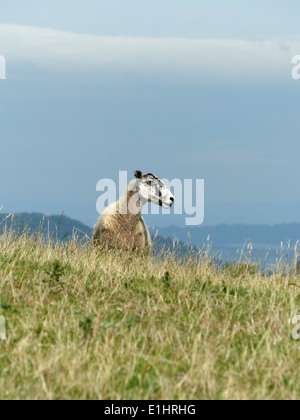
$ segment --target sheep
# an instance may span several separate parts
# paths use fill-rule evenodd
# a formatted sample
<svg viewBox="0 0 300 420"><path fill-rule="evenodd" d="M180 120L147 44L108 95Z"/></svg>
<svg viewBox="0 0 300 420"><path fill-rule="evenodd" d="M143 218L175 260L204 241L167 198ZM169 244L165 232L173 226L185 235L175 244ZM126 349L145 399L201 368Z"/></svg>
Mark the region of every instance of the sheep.
<svg viewBox="0 0 300 420"><path fill-rule="evenodd" d="M174 197L168 188L158 177L151 173L144 174L137 169L134 173L135 179L130 181L125 192L118 202L110 204L105 210L99 218L95 226L92 241L95 246L101 245L129 251L138 250L149 250L152 244L150 234L141 213L142 207L148 202L154 203L164 208L170 208L174 201Z"/></svg>

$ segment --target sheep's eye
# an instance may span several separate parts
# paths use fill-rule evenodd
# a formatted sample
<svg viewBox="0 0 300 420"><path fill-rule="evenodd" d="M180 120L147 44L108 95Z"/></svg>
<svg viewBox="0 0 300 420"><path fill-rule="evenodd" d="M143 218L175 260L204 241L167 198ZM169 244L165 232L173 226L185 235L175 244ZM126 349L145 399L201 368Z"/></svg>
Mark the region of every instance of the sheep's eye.
<svg viewBox="0 0 300 420"><path fill-rule="evenodd" d="M150 182L149 180L145 182L148 184L146 185L151 186L151 181Z"/></svg>

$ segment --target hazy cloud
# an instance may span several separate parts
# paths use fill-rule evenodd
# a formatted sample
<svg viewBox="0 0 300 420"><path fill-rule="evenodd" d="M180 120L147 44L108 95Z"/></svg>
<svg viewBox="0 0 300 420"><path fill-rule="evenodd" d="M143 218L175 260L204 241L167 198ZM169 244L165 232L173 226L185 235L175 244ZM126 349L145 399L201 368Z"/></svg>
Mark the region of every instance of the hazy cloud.
<svg viewBox="0 0 300 420"><path fill-rule="evenodd" d="M118 75L126 74L144 76L169 76L202 83L215 82L250 82L260 80L286 81L290 80L291 68L291 57L295 54L300 53L300 43L295 43L275 41L252 41L225 39L164 38L119 37L86 35L60 31L47 28L1 24L0 29L0 54L5 56L8 61L16 63L33 63L57 71L66 72L107 72Z"/></svg>

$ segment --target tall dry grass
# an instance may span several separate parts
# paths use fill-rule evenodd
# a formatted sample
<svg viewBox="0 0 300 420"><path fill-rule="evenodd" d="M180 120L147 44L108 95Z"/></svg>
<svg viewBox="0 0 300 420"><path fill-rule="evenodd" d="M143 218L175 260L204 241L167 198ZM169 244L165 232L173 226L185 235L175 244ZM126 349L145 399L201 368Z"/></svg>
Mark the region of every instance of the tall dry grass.
<svg viewBox="0 0 300 420"><path fill-rule="evenodd" d="M291 318L300 313L300 289L294 285L300 283L297 271L277 270L273 273L264 274L249 264L225 267L216 267L205 254L198 258L191 252L184 262L180 261L174 252L167 251L160 256L125 255L119 252L105 251L97 252L87 244L80 244L75 238L69 243L64 244L25 233L18 237L6 232L0 239L0 314L5 317L7 324L7 341L0 341L0 399L296 399L300 397L299 365L300 359L300 343L291 338Z"/></svg>

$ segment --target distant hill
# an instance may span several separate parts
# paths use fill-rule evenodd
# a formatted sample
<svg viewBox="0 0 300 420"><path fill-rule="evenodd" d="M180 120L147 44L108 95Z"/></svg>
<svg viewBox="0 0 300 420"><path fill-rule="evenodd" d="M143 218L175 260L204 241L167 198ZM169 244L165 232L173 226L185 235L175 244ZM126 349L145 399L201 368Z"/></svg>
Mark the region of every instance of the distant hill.
<svg viewBox="0 0 300 420"><path fill-rule="evenodd" d="M64 215L60 216L45 216L44 214L36 213L18 213L13 215L1 214L0 212L0 234L2 234L5 226L9 229L12 229L18 233L22 233L25 229L29 229L32 232L36 232L41 231L44 235L48 235L52 237L57 238L60 240L64 240L72 237L74 232L81 239L85 238L86 236L91 237L92 232L92 228L91 228L76 220L74 220Z"/></svg>
<svg viewBox="0 0 300 420"><path fill-rule="evenodd" d="M56 215L52 216L48 216L38 213L17 213L13 215L3 214L0 213L0 234L2 234L5 228L9 230L12 230L18 234L21 234L25 230L29 230L31 233L36 232L40 232L44 235L60 240L67 240L71 238L75 233L79 240L89 240L92 236L93 229L76 220L74 220L64 215L60 216ZM155 239L156 247L155 247L158 252L164 247L168 248L172 246L173 240L167 238L157 237L153 231L152 239ZM186 251L186 245L183 243L179 243L180 251L183 255Z"/></svg>
<svg viewBox="0 0 300 420"><path fill-rule="evenodd" d="M156 239L158 251L165 246L171 246L174 239L178 239L183 255L185 252L187 243L200 247L210 245L212 249L212 254L216 255L218 259L229 262L240 259L241 250L244 249L244 254L249 255L248 243L252 243L253 248L252 257L253 262L259 261L271 263L274 263L281 253L284 257L292 258L294 245L300 238L300 224L296 223L292 224L281 224L273 226L259 225L220 225L208 227L191 227L181 228L176 226L155 228L149 229L153 239L157 233ZM4 227L11 228L20 233L29 228L31 232L42 230L43 235L49 235L60 240L68 240L75 232L79 239L91 238L92 234L92 228L78 221L65 216L47 216L37 213L22 213L11 216L0 213L0 235L3 231ZM290 247L287 245L290 241ZM281 250L281 243L283 246Z"/></svg>
<svg viewBox="0 0 300 420"><path fill-rule="evenodd" d="M280 224L272 226L262 225L226 225L191 227L182 228L175 226L164 228L159 228L159 234L163 237L171 238L175 237L184 242L190 241L194 245L202 246L202 244L207 244L208 236L214 253L218 253L219 258L225 261L231 261L239 259L240 254L236 251L245 248L245 253L250 253L246 246L251 243L253 247L252 256L253 261L266 260L274 262L281 252L291 259L295 244L300 238L300 223L293 224Z"/></svg>

